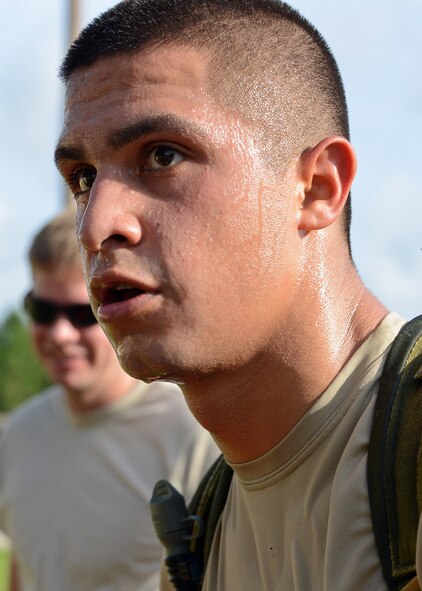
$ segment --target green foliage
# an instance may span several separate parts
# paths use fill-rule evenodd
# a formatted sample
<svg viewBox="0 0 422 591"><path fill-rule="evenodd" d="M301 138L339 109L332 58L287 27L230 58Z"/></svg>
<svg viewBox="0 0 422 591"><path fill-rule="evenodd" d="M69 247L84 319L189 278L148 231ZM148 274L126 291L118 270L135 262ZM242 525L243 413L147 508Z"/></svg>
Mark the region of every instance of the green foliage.
<svg viewBox="0 0 422 591"><path fill-rule="evenodd" d="M0 544L0 591L6 591L9 589L8 580L9 582L10 564L10 549Z"/></svg>
<svg viewBox="0 0 422 591"><path fill-rule="evenodd" d="M43 370L34 352L26 326L20 315L16 312L12 312L5 319L0 327L0 412L7 412L40 390L44 388L50 383Z"/></svg>

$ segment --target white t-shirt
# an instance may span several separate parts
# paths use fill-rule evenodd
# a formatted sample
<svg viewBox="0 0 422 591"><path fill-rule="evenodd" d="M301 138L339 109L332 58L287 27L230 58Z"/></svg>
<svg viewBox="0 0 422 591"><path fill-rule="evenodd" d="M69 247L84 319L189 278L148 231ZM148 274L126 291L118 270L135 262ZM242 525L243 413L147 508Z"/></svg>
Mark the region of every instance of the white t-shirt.
<svg viewBox="0 0 422 591"><path fill-rule="evenodd" d="M387 350L404 321L395 314L389 314L349 360L324 393L288 435L265 455L251 462L233 465L235 472L226 505L216 531L202 591L387 591L387 586L383 578L374 540L366 479L367 451L379 378Z"/></svg>
<svg viewBox="0 0 422 591"><path fill-rule="evenodd" d="M138 387L117 403L83 417L74 415L69 411L63 390L54 387L35 397L15 412L6 425L0 449L0 526L12 539L20 573L22 591L155 591L158 587L158 572L162 549L153 528L149 507L153 487L160 478L168 479L188 499L193 494L202 475L218 454L218 450L208 433L195 421L188 409L179 388L170 384L158 383L148 385L140 383Z"/></svg>

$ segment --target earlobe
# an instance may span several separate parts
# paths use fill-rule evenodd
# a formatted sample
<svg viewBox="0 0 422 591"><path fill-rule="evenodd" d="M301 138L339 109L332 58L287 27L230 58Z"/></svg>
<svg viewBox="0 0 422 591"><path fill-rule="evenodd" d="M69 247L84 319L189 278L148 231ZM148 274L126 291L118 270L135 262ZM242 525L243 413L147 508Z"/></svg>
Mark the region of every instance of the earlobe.
<svg viewBox="0 0 422 591"><path fill-rule="evenodd" d="M354 151L347 139L341 136L330 136L322 141L313 148L303 153L298 163L298 171L302 186L302 190L299 201L298 214L298 229L306 232L327 227L334 223L340 216L350 191L351 185L356 172L356 159Z"/></svg>

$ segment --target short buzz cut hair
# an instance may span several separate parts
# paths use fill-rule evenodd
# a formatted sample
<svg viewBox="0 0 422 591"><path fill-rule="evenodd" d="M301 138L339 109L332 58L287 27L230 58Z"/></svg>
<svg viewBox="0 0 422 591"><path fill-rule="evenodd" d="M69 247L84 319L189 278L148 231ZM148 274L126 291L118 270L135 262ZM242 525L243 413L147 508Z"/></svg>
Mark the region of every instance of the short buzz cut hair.
<svg viewBox="0 0 422 591"><path fill-rule="evenodd" d="M36 234L33 239L28 252L28 257L32 270L61 271L69 271L80 270L82 274L82 268L75 228L75 212L74 208L70 206L56 216L42 227Z"/></svg>
<svg viewBox="0 0 422 591"><path fill-rule="evenodd" d="M124 0L89 23L69 49L60 69L60 77L66 84L74 72L82 68L88 68L101 58L122 54L132 54L148 48L165 45L190 47L205 51L209 59L209 92L223 105L233 109L240 117L254 124L258 132L257 142L261 145L270 165L279 167L331 135L340 135L349 139L349 123L344 88L337 64L325 40L312 24L288 4L280 0ZM343 228L350 251L351 204L349 195L343 214Z"/></svg>

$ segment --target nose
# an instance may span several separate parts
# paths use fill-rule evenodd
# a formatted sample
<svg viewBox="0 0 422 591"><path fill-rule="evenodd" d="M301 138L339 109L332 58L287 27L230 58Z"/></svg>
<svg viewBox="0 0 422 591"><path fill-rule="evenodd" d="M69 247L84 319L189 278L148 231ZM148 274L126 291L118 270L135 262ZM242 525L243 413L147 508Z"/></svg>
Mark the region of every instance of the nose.
<svg viewBox="0 0 422 591"><path fill-rule="evenodd" d="M137 244L142 239L142 231L141 222L138 216L139 211L135 213L132 208L135 200L139 210L140 205L140 199L133 199L134 191L128 186L116 180L105 178L101 179L98 173L92 187L86 204L79 209L77 216L77 231L79 242L84 249L91 252L98 253L114 243L126 242L131 245Z"/></svg>
<svg viewBox="0 0 422 591"><path fill-rule="evenodd" d="M80 336L79 329L73 326L71 322L63 315L60 313L52 324L48 326L48 332L50 340L54 342L57 345L63 345L70 342L74 342L79 340Z"/></svg>

